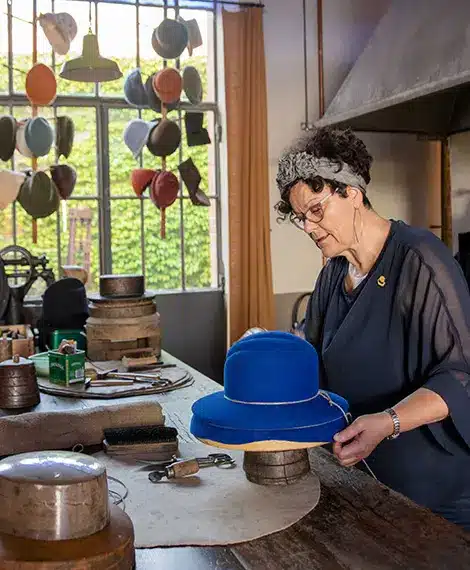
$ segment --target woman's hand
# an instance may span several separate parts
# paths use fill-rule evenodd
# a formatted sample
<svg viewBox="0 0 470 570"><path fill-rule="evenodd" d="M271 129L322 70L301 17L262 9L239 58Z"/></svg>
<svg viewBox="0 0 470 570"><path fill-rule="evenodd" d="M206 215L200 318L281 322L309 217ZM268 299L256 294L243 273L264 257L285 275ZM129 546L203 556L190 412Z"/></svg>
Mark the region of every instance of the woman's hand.
<svg viewBox="0 0 470 570"><path fill-rule="evenodd" d="M381 441L393 433L394 429L393 422L389 414L385 412L359 416L354 422L342 431L337 433L334 437L333 451L342 466L349 467L368 457Z"/></svg>

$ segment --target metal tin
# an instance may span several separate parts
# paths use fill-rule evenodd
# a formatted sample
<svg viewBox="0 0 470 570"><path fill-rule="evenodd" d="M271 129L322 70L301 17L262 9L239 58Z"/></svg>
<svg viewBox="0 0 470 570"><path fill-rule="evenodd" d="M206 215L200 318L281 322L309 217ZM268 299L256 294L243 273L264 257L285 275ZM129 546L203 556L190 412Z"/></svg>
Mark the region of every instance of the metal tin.
<svg viewBox="0 0 470 570"><path fill-rule="evenodd" d="M138 297L143 295L145 291L144 275L102 275L100 278L100 294L105 297Z"/></svg>
<svg viewBox="0 0 470 570"><path fill-rule="evenodd" d="M295 482L307 475L310 471L310 465L307 449L299 449L297 450L270 452L245 452L243 466L247 479L254 483L265 485L287 485Z"/></svg>
<svg viewBox="0 0 470 570"><path fill-rule="evenodd" d="M50 541L83 538L99 532L109 523L110 517L107 480L105 467L93 457L71 452L45 451L19 454L0 461L0 496L2 496L2 507L0 511L0 532L25 538Z"/></svg>

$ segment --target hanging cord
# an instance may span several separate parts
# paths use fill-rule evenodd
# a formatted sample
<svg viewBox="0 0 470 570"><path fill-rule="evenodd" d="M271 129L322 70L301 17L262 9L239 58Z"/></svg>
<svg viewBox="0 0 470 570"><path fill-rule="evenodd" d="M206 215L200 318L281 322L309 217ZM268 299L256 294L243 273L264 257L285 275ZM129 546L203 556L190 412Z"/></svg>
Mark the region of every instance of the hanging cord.
<svg viewBox="0 0 470 570"><path fill-rule="evenodd" d="M342 407L331 399L331 398L325 391L319 390L319 394L327 400L329 404L334 406L340 410L348 425L352 424L351 423L352 417L350 413L345 413ZM364 459L361 460L365 466L372 477L377 480L377 478L372 470Z"/></svg>

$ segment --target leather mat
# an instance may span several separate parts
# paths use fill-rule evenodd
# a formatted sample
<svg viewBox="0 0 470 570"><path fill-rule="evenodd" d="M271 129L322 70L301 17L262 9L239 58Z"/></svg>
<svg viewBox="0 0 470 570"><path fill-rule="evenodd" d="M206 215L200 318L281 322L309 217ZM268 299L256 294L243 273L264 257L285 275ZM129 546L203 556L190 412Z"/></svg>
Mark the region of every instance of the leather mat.
<svg viewBox="0 0 470 570"><path fill-rule="evenodd" d="M135 383L135 385L100 387L96 387L90 386L87 390L82 383L65 386L52 383L49 379L42 377L38 377L38 386L40 391L47 394L76 398L93 399L112 399L143 395L149 395L168 392L189 386L194 382L193 376L185 370L178 367L163 369L161 378L170 380L173 385L166 387L152 386L147 384Z"/></svg>
<svg viewBox="0 0 470 570"><path fill-rule="evenodd" d="M229 454L236 460L236 467L228 469L213 466L200 469L198 474L179 479L165 480L155 484L149 481L148 474L156 468L128 460L112 458L101 452L93 456L105 464L108 474L125 484L129 492L124 502L125 510L133 522L135 535L135 547L142 548L169 546L201 546L234 544L255 539L287 528L302 518L317 505L320 495L320 482L313 472L296 483L286 486L265 486L252 483L247 480L243 468L243 452L230 450ZM204 457L219 450L200 444L180 442L180 457L185 458ZM122 487L110 480L110 488L122 493Z"/></svg>

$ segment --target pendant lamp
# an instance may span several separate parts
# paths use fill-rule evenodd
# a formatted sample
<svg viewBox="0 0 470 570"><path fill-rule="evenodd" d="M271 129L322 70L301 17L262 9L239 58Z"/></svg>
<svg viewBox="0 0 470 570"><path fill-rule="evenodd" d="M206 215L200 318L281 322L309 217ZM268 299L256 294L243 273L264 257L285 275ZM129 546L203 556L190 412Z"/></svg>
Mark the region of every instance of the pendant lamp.
<svg viewBox="0 0 470 570"><path fill-rule="evenodd" d="M83 39L82 56L65 62L59 75L64 79L73 81L99 83L119 79L123 75L117 63L111 59L105 58L100 55L97 36L92 32L91 23L91 3L90 1L89 20L89 29L87 34Z"/></svg>

